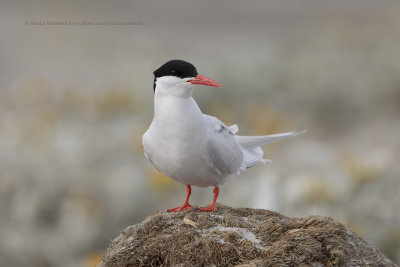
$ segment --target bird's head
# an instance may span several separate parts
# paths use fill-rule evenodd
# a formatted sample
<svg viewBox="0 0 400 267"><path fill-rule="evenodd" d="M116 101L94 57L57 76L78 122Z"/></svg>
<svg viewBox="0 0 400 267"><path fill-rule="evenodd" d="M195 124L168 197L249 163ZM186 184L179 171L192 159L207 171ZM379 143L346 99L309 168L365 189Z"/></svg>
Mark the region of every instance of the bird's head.
<svg viewBox="0 0 400 267"><path fill-rule="evenodd" d="M191 95L193 85L196 84L204 85L208 86L221 87L218 83L209 78L198 74L196 69L191 63L181 60L170 60L156 70L154 72L154 91L160 90L164 91L163 93L179 96Z"/></svg>

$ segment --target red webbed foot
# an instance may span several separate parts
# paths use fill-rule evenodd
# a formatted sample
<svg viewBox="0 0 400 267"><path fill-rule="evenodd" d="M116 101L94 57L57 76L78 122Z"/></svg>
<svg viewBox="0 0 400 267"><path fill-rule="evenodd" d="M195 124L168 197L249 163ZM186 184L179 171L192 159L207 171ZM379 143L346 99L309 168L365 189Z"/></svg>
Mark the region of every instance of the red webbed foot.
<svg viewBox="0 0 400 267"><path fill-rule="evenodd" d="M189 185L188 184L186 189L187 191L187 195L185 201L183 205L172 209L168 209L168 212L175 212L182 211L190 209L192 209L192 207L189 203L189 199L191 194L191 186Z"/></svg>
<svg viewBox="0 0 400 267"><path fill-rule="evenodd" d="M198 212L213 212L217 211L216 207L212 205L209 207L207 207L199 208Z"/></svg>
<svg viewBox="0 0 400 267"><path fill-rule="evenodd" d="M204 207L199 209L198 212L204 212L202 211L209 212L213 212L217 211L216 206L215 208L215 204L219 194L219 188L217 185L214 189L214 196L212 204L208 207Z"/></svg>
<svg viewBox="0 0 400 267"><path fill-rule="evenodd" d="M188 203L186 203L181 206L175 208L169 209L168 208L168 212L175 212L182 211L190 209L192 209L192 206Z"/></svg>

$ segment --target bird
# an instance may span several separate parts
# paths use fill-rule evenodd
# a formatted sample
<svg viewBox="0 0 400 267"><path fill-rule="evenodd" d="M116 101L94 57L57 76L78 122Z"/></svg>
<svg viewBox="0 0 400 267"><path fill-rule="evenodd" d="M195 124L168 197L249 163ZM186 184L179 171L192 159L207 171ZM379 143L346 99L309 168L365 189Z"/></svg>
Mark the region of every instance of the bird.
<svg viewBox="0 0 400 267"><path fill-rule="evenodd" d="M152 165L162 173L176 181L186 185L186 198L183 205L167 210L171 212L177 212L192 209L189 200L191 193L191 186L204 187L214 186L214 196L210 206L198 208L198 211L213 212L217 210L215 205L222 185L245 170L261 162L268 162L263 156L262 146L304 133L305 131L296 131L260 136L244 136L236 135L238 131L238 125L227 125L215 117L203 114L192 95L195 85L201 85L221 88L217 82L198 73L194 65L183 60L175 59L167 62L153 72L154 76L153 88L154 92L154 114L153 119L149 127L142 137L142 141L145 156Z"/></svg>

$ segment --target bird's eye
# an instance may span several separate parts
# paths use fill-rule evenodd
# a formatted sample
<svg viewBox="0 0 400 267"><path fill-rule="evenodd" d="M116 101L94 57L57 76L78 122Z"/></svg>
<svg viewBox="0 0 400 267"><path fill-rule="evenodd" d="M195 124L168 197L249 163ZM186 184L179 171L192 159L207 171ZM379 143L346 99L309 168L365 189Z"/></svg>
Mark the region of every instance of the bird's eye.
<svg viewBox="0 0 400 267"><path fill-rule="evenodd" d="M177 71L173 70L171 70L170 74L174 76L177 76L178 75Z"/></svg>

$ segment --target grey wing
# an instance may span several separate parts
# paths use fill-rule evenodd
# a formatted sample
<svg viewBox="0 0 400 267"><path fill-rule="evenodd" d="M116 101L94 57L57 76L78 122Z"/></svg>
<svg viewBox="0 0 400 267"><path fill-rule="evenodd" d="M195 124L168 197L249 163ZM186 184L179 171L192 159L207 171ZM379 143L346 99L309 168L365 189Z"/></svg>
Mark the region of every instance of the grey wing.
<svg viewBox="0 0 400 267"><path fill-rule="evenodd" d="M217 173L221 175L225 175L238 174L243 160L243 154L241 146L238 143L235 137L235 133L236 133L238 129L236 125L228 126L216 118L208 115L204 115L207 123L208 137L207 150L209 158L209 162L211 166Z"/></svg>

